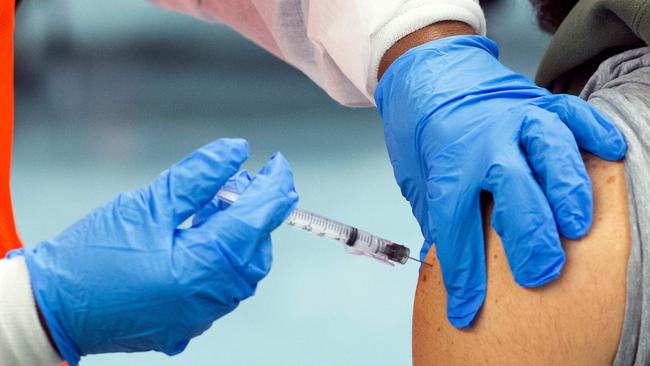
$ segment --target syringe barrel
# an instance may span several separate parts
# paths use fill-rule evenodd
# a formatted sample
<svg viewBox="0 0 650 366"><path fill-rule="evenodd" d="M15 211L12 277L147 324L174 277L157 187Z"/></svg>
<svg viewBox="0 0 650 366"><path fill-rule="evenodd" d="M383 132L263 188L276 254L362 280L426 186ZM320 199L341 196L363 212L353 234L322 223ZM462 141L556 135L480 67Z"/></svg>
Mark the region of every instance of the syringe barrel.
<svg viewBox="0 0 650 366"><path fill-rule="evenodd" d="M299 209L294 209L294 210L285 221L286 224L300 228L306 231L313 232L319 236L326 237L347 244L354 238L356 229L347 225L335 221L316 214Z"/></svg>
<svg viewBox="0 0 650 366"><path fill-rule="evenodd" d="M285 221L286 224L297 227L306 231L312 232L320 236L329 238L344 243L352 253L366 255L386 263L395 262L402 264L406 263L409 257L410 252L408 248L359 229L301 209L294 209ZM226 190L220 190L217 195L222 200L229 203L234 203L240 194Z"/></svg>

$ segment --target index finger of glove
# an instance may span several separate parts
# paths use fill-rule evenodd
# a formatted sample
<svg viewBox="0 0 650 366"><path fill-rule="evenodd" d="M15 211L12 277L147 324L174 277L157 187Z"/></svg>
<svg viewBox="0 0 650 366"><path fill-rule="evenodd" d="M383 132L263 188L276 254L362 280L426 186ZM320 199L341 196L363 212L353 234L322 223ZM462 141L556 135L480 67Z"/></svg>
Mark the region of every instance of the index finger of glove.
<svg viewBox="0 0 650 366"><path fill-rule="evenodd" d="M486 269L484 239L480 206L480 188L466 189L461 187L459 175L452 174L443 176L430 175L427 182L429 215L431 223L435 226L435 238L436 254L440 263L443 279L447 294L447 318L453 326L459 328L469 328L484 301L486 290ZM422 255L426 255L423 250Z"/></svg>
<svg viewBox="0 0 650 366"><path fill-rule="evenodd" d="M597 155L602 158L608 160L620 160L625 154L627 149L627 145L622 134L610 119L583 100L577 97L569 95L550 95L541 98L535 103L540 107L556 114L573 133L578 144L582 148Z"/></svg>
<svg viewBox="0 0 650 366"><path fill-rule="evenodd" d="M501 238L511 270L516 281L520 286L533 287L540 286L558 277L564 264L565 259L555 221L547 199L534 177L523 156L516 155L507 162L493 165L488 172L485 183L484 188L493 194L495 204L492 219L492 225Z"/></svg>
<svg viewBox="0 0 650 366"><path fill-rule="evenodd" d="M151 210L157 215L168 218L174 227L179 225L193 214L210 202L226 181L239 170L242 163L248 158L249 150L248 143L242 139L220 139L201 148L160 175L158 179L150 186L149 193Z"/></svg>

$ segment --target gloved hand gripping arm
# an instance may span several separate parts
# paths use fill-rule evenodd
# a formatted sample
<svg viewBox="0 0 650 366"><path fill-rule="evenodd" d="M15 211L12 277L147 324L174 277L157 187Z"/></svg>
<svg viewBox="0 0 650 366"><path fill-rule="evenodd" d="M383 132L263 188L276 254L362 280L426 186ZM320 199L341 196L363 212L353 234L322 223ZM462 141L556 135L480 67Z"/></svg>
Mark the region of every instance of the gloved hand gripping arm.
<svg viewBox="0 0 650 366"><path fill-rule="evenodd" d="M269 272L272 258L270 232L280 225L296 204L298 197L294 190L292 174L288 164L281 154L275 155L252 180L237 202L228 208L216 207L210 203L217 192L239 169L248 156L248 144L242 140L219 140L201 149L163 173L150 185L139 190L119 195L112 201L91 213L58 236L23 252L36 300L62 357L74 366L82 355L112 352L136 352L153 350L172 355L183 351L191 339L206 331L215 320L235 309L239 302L253 295L257 284ZM178 229L179 225L197 212L203 218L187 229Z"/></svg>
<svg viewBox="0 0 650 366"><path fill-rule="evenodd" d="M533 287L545 284L559 276L565 260L559 237L578 238L587 234L592 222L592 189L580 153L581 148L609 160L621 159L626 151L626 144L621 134L609 119L577 97L551 94L499 63L497 45L486 37L472 35L444 37L450 34L436 36L435 25L427 30L435 40L425 43L427 36L409 36L406 42L418 41L419 47L395 46L403 52L386 53L389 60L383 63L388 69L382 76L375 94L378 109L385 122L385 139L398 184L411 205L425 239L420 258L425 259L431 245L435 244L447 293L447 308L449 321L456 327L469 327L483 303L486 291L486 270L480 201L481 191L491 192L495 202L492 224L502 240L515 281L522 286Z"/></svg>

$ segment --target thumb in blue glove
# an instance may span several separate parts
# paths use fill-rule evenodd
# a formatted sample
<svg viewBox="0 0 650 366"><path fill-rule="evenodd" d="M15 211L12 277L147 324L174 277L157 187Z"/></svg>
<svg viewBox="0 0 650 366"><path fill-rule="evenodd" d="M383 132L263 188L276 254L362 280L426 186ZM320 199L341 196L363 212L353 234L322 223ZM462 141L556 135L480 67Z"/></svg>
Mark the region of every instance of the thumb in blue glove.
<svg viewBox="0 0 650 366"><path fill-rule="evenodd" d="M270 233L281 224L294 207L298 199L288 163L281 154L276 154L250 182L238 201L228 208L213 210L189 228L179 229L179 225L211 202L216 193L248 157L248 145L244 140L224 139L207 145L160 175L151 185L130 193L120 194L112 201L97 209L53 239L45 241L24 253L36 300L63 358L75 366L82 355L113 352L136 352L153 350L172 355L183 351L191 339L206 331L215 320L235 309L240 302L254 294L257 284L269 272L272 260Z"/></svg>

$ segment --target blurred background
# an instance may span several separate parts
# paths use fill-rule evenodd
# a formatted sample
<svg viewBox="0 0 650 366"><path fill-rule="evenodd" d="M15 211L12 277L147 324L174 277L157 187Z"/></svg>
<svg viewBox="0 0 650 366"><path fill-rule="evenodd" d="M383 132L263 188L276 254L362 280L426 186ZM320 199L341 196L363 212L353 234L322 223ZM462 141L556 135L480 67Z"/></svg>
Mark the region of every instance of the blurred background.
<svg viewBox="0 0 650 366"><path fill-rule="evenodd" d="M255 171L278 149L285 153L294 168L301 206L405 244L417 255L423 237L395 183L383 141L382 123L374 109L350 109L339 106L304 76L224 26L206 23L158 9L146 1L24 0L17 14L16 45L16 129L12 181L17 222L24 242L30 246L57 233L117 193L146 185L162 170L199 147L219 137L245 137L253 148L247 169ZM418 267L415 263L392 268L368 259L346 255L342 246L290 228L280 228L274 235L274 265L271 274L259 287L256 296L242 303L236 311L218 321L206 334L192 342L185 353L172 358L157 354L91 356L81 361L84 366L126 365L407 365L411 363L411 317ZM537 30L528 2L519 0L486 1L490 35L500 43L504 64L532 77L549 39Z"/></svg>

